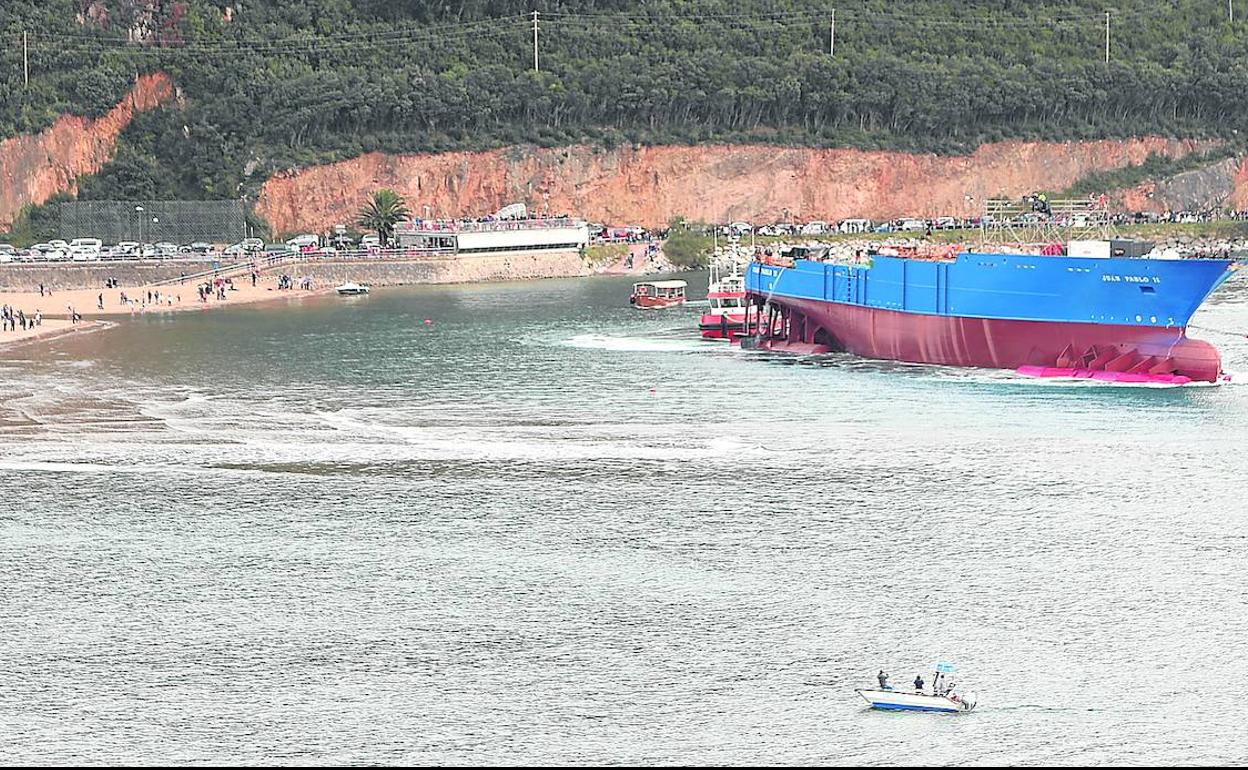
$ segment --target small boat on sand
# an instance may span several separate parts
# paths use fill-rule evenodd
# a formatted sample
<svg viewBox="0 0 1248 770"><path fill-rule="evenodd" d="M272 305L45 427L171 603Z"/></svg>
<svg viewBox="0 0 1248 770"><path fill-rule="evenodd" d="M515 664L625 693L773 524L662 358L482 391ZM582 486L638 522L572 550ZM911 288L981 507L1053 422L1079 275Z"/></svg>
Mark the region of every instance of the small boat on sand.
<svg viewBox="0 0 1248 770"><path fill-rule="evenodd" d="M370 287L364 284L360 284L353 282L348 282L336 287L336 293L342 296L351 296L364 295L369 293Z"/></svg>

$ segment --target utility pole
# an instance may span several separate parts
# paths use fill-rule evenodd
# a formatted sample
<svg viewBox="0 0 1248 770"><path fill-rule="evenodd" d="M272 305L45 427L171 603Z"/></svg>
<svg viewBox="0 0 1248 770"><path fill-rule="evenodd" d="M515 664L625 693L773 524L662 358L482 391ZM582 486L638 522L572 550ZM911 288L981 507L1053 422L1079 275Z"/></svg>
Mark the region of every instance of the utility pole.
<svg viewBox="0 0 1248 770"><path fill-rule="evenodd" d="M1110 13L1107 9L1105 13L1105 61L1107 65L1110 60Z"/></svg>
<svg viewBox="0 0 1248 770"><path fill-rule="evenodd" d="M1233 0L1228 0L1228 9L1229 23L1233 24L1234 20L1233 9Z"/></svg>
<svg viewBox="0 0 1248 770"><path fill-rule="evenodd" d="M830 39L830 56L835 57L835 9L832 9L831 14Z"/></svg>
<svg viewBox="0 0 1248 770"><path fill-rule="evenodd" d="M533 67L535 72L540 72L539 66L538 49L539 14L538 10L534 10L532 14L533 34Z"/></svg>
<svg viewBox="0 0 1248 770"><path fill-rule="evenodd" d="M28 34L25 30L23 33L23 58L24 80L24 85L28 90L29 82L29 71L28 48Z"/></svg>

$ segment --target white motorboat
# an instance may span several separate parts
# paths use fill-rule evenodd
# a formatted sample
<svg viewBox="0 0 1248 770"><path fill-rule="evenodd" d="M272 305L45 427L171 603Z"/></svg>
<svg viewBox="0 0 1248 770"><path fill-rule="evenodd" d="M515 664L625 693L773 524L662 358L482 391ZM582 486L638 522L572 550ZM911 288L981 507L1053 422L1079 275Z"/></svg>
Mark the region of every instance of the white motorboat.
<svg viewBox="0 0 1248 770"><path fill-rule="evenodd" d="M368 294L370 289L368 285L352 282L348 282L337 287L336 291L339 295L346 296L352 296Z"/></svg>
<svg viewBox="0 0 1248 770"><path fill-rule="evenodd" d="M887 675L880 671L880 689L855 689L874 709L900 711L923 711L947 713L961 713L973 710L978 700L974 692L955 693L955 686L950 679L950 675L956 672L956 667L950 663L942 662L937 664L930 694L924 690L921 678L915 680L916 689L892 689L887 683Z"/></svg>
<svg viewBox="0 0 1248 770"><path fill-rule="evenodd" d="M925 711L947 713L960 713L972 711L977 703L975 693L968 693L961 695L952 692L942 695L931 694L915 691L868 689L855 689L874 709L901 711Z"/></svg>

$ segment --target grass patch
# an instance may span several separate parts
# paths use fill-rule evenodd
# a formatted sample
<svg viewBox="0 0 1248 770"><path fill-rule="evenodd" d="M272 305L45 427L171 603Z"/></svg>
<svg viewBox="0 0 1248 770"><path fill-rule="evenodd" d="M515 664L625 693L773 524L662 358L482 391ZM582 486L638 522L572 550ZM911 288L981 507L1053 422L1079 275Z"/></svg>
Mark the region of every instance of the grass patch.
<svg viewBox="0 0 1248 770"><path fill-rule="evenodd" d="M628 244L616 243L589 245L584 251L583 259L590 268L600 268L613 264L627 256L629 249Z"/></svg>

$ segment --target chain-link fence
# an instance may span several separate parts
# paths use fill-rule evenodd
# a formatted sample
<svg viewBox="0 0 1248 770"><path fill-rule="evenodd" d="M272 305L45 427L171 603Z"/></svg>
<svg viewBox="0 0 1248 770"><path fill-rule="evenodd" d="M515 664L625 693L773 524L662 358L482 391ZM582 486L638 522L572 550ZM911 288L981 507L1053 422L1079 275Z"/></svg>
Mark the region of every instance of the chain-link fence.
<svg viewBox="0 0 1248 770"><path fill-rule="evenodd" d="M61 238L68 240L76 238L97 238L107 244L129 241L144 243L170 242L182 245L198 241L213 243L236 243L246 236L246 210L242 201L83 201L54 204L60 221L58 231Z"/></svg>

